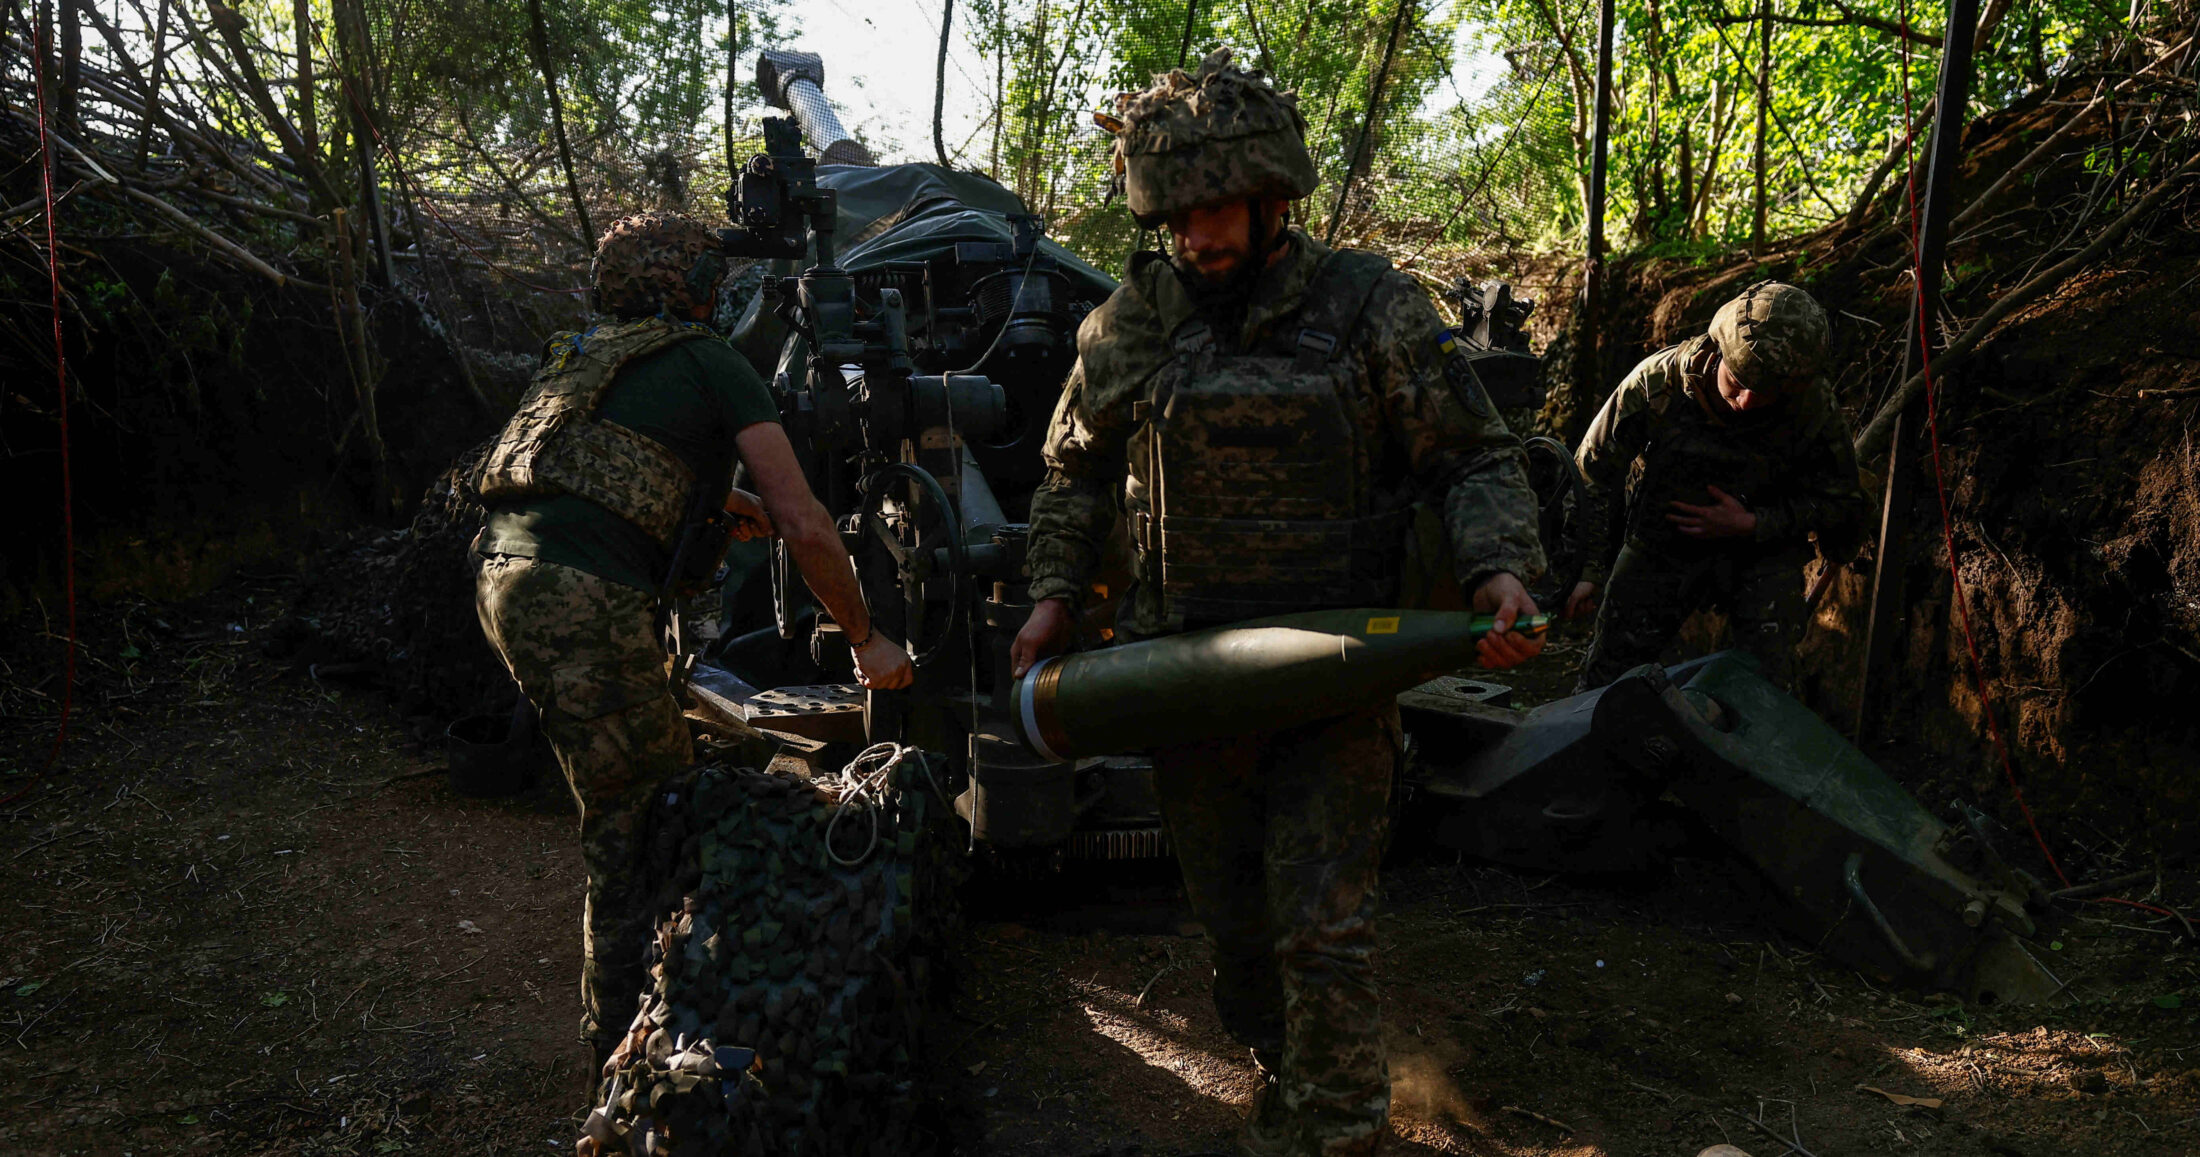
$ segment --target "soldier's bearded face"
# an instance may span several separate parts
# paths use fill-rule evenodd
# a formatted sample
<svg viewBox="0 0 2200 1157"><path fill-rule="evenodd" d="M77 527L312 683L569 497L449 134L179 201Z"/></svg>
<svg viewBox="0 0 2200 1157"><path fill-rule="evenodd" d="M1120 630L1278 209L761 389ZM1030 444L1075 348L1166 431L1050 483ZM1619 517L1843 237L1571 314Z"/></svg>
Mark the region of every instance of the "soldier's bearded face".
<svg viewBox="0 0 2200 1157"><path fill-rule="evenodd" d="M1238 200L1175 212L1166 221L1174 243L1177 266L1210 285L1223 286L1251 257L1251 218L1247 201ZM1263 235L1272 241L1282 233L1285 201L1262 201L1261 208L1270 217ZM1283 252L1280 248L1269 255L1271 261Z"/></svg>

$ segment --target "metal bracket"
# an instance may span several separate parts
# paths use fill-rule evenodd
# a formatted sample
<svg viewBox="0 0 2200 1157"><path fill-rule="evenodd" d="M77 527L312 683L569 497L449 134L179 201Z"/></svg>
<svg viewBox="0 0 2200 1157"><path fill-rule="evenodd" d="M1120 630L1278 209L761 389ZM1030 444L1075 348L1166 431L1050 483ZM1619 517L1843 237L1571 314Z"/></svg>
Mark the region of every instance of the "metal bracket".
<svg viewBox="0 0 2200 1157"><path fill-rule="evenodd" d="M1909 948L1865 890L1859 874L1863 857L1862 852L1851 852L1844 864L1844 880L1849 894L1868 914L1888 944L1904 963L1917 971L1929 973L1935 969L1934 957L1929 953L1919 956Z"/></svg>

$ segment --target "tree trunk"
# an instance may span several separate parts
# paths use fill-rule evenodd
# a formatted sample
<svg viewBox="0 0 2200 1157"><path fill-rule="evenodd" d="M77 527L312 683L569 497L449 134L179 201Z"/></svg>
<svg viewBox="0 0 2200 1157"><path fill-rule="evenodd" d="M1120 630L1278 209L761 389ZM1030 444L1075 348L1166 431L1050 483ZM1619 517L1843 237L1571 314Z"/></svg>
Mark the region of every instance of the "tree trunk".
<svg viewBox="0 0 2200 1157"><path fill-rule="evenodd" d="M1737 101L1732 100L1730 92L1713 77L1712 111L1713 125L1707 155L1696 190L1696 202L1691 215L1691 237L1699 239L1708 233L1712 198L1717 185L1718 169L1724 145L1732 127Z"/></svg>
<svg viewBox="0 0 2200 1157"><path fill-rule="evenodd" d="M1679 129L1678 146L1678 175L1679 185L1677 201L1682 214L1681 233L1685 238L1693 214L1694 200L1693 117L1682 121Z"/></svg>
<svg viewBox="0 0 2200 1157"><path fill-rule="evenodd" d="M1005 0L996 3L995 57L996 63L992 138L990 152L990 169L992 177L998 182L1001 174L1000 148L1005 116L1005 63L1008 45Z"/></svg>
<svg viewBox="0 0 2200 1157"><path fill-rule="evenodd" d="M735 154L735 137L733 124L735 88L738 82L737 69L741 30L739 0L727 0L726 10L728 23L726 58L726 74L723 95L723 132L725 157L729 183L735 180L741 166Z"/></svg>
<svg viewBox="0 0 2200 1157"><path fill-rule="evenodd" d="M29 16L34 26L30 31L30 57L27 62L29 77L33 84L32 101L25 111L36 117L40 115L40 86L46 86L49 92L56 69L53 51L53 0L35 0L35 9ZM42 129L51 122L40 120Z"/></svg>
<svg viewBox="0 0 2200 1157"><path fill-rule="evenodd" d="M1590 198L1588 168L1590 107L1594 99L1591 83L1584 65L1576 51L1574 39L1557 10L1546 0L1538 0L1537 10L1558 41L1563 60L1567 68L1573 110L1570 131L1574 151L1577 192L1586 215Z"/></svg>
<svg viewBox="0 0 2200 1157"><path fill-rule="evenodd" d="M354 381L359 420L373 460L375 491L372 506L378 514L392 512L396 505L389 478L387 450L379 425L375 377L353 261L345 214L340 208L332 214L339 256L337 295L339 328Z"/></svg>
<svg viewBox="0 0 2200 1157"><path fill-rule="evenodd" d="M1771 0L1759 0L1759 55L1755 109L1756 116L1753 167L1754 179L1751 249L1752 255L1762 255L1766 246L1767 206L1767 134L1770 98L1770 46L1772 22Z"/></svg>
<svg viewBox="0 0 2200 1157"><path fill-rule="evenodd" d="M944 143L943 125L945 86L953 11L953 0L943 0L942 21L936 73L935 99L932 128L939 165L943 168L950 168L950 161Z"/></svg>
<svg viewBox="0 0 2200 1157"><path fill-rule="evenodd" d="M319 142L312 43L313 32L309 0L295 0L293 5L296 63L296 91L294 112L301 137L307 151L319 156Z"/></svg>
<svg viewBox="0 0 2200 1157"><path fill-rule="evenodd" d="M318 208L324 209L341 203L322 171L315 154L307 150L301 137L278 107L243 37L245 22L240 14L215 0L209 4L215 29L228 49L239 78L238 85L277 137L284 151L308 186L322 201Z"/></svg>
<svg viewBox="0 0 2200 1157"><path fill-rule="evenodd" d="M55 92L54 109L58 129L65 136L76 139L81 137L78 95L82 81L82 42L81 19L78 9L83 0L62 0L59 16L59 36L61 57L58 88Z"/></svg>
<svg viewBox="0 0 2200 1157"><path fill-rule="evenodd" d="M171 0L160 0L154 35L153 54L145 92L145 114L142 120L136 151L136 167L142 170L148 165L152 131L155 122L163 119L160 104L160 91L167 59L167 48L171 7Z"/></svg>
<svg viewBox="0 0 2200 1157"><path fill-rule="evenodd" d="M491 150L479 140L472 128L464 104L459 104L454 111L458 124L467 145L502 183L510 195L537 220L550 230L576 245L581 245L580 239L566 223L558 221L524 190L519 180L506 169Z"/></svg>
<svg viewBox="0 0 2200 1157"><path fill-rule="evenodd" d="M1367 165L1370 149L1375 143L1375 130L1380 121L1393 60L1415 0L1397 0L1397 5L1382 58L1371 86L1358 136L1330 213L1324 239L1324 244L1334 244L1348 206L1349 194L1362 168Z"/></svg>
<svg viewBox="0 0 2200 1157"><path fill-rule="evenodd" d="M347 57L345 87L359 169L361 209L368 217L368 234L376 251L382 284L393 286L397 284L388 227L377 171L376 157L380 138L369 107L369 95L372 91L369 67L369 41L364 8L360 0L337 0L340 17L339 40Z"/></svg>
<svg viewBox="0 0 2200 1157"><path fill-rule="evenodd" d="M553 132L569 192L576 214L580 233L590 250L594 248L596 236L578 183L567 134L561 98L556 79L541 0L528 0L532 39L545 85L552 116Z"/></svg>

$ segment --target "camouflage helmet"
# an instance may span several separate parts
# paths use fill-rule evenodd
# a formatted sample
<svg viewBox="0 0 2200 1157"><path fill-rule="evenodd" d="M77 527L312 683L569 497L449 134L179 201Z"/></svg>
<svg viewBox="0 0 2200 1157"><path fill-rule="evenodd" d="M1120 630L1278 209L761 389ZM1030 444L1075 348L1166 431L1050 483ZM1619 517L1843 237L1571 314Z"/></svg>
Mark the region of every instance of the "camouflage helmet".
<svg viewBox="0 0 2200 1157"><path fill-rule="evenodd" d="M1717 310L1708 331L1724 363L1742 383L1753 388L1774 388L1810 380L1820 373L1828 356L1829 334L1827 315L1807 292L1792 285L1768 280L1753 284Z"/></svg>
<svg viewBox="0 0 2200 1157"><path fill-rule="evenodd" d="M1192 74L1179 69L1158 77L1149 90L1117 96L1120 118L1097 118L1116 133L1115 161L1132 215L1146 228L1156 227L1175 211L1257 196L1305 197L1319 182L1304 142L1305 126L1294 92L1278 93L1260 74L1229 67L1230 51L1222 48L1204 59Z"/></svg>
<svg viewBox="0 0 2200 1157"><path fill-rule="evenodd" d="M590 273L596 308L620 317L648 316L663 310L679 315L710 301L725 267L717 237L697 219L676 213L645 212L616 219L599 238Z"/></svg>

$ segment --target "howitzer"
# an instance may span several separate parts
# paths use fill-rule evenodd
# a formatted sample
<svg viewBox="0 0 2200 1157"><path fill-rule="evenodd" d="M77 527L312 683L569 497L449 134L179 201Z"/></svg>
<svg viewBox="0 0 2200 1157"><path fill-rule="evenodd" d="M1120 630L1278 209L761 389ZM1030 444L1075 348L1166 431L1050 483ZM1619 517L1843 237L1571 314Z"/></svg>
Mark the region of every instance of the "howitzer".
<svg viewBox="0 0 2200 1157"><path fill-rule="evenodd" d="M1515 296L1511 284L1495 280L1482 285L1461 277L1444 295L1460 313L1461 325L1452 335L1494 404L1506 409L1540 407L1544 400L1541 359L1533 353L1524 326L1537 301Z"/></svg>
<svg viewBox="0 0 2200 1157"><path fill-rule="evenodd" d="M839 523L878 628L909 646L916 677L904 692L864 694L854 688L839 628L808 605L781 546L764 570L771 592L768 620L753 599L737 613L699 681L698 700L750 723L826 741L901 739L950 756L942 781L962 783L1029 757L998 749L997 737L1013 733L986 690L1005 682L1006 649L1029 610L1023 575L1024 513L1044 468L1037 451L1073 357L1076 324L1114 288L1113 281L1053 243L1014 195L979 177L923 166L833 165L805 156L796 124L777 119L765 123L766 150L747 164L726 197L733 227L719 234L726 254L773 262L733 336L753 356L768 348L777 355L773 387L784 425L814 492ZM986 791L964 790L960 807L974 826L1019 847L1028 842L1054 852L1093 802L1083 794L1036 805L1006 780ZM999 823L980 813L995 805L1039 821ZM780 82L792 75L776 56L763 63ZM1159 833L1151 808L1134 822Z"/></svg>

